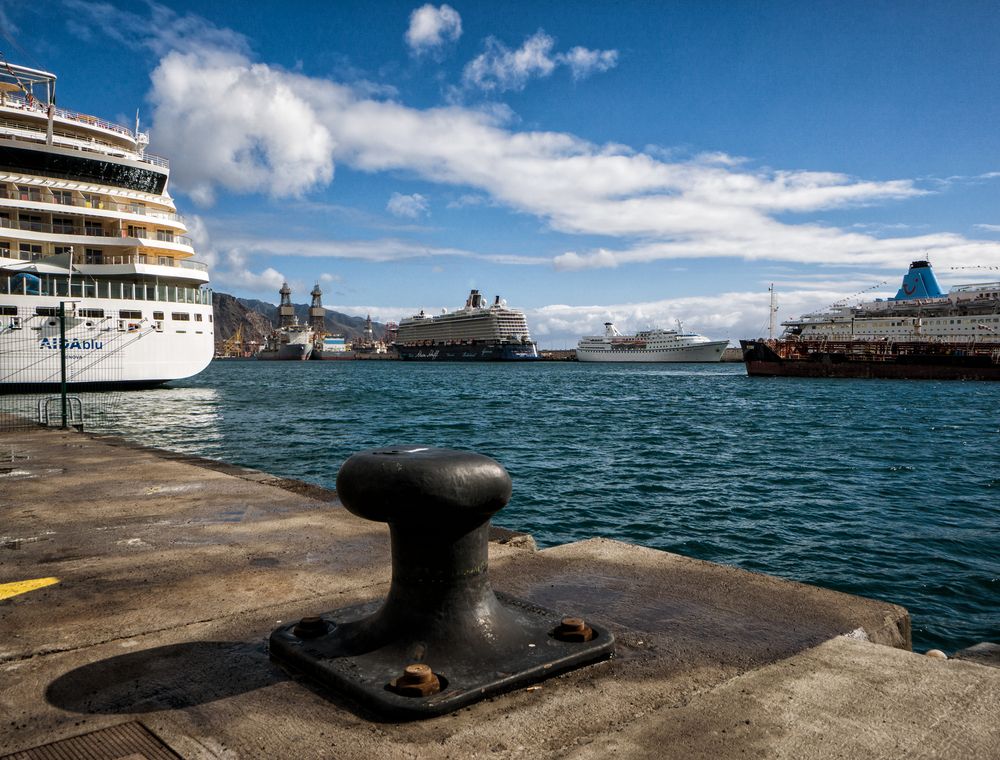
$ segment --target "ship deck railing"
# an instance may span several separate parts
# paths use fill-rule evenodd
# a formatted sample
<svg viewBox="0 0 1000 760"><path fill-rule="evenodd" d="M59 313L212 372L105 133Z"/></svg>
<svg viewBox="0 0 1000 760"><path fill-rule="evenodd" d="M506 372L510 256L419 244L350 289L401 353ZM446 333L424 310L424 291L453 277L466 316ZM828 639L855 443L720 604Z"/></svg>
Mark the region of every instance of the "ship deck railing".
<svg viewBox="0 0 1000 760"><path fill-rule="evenodd" d="M117 237L154 242L164 242L185 245L193 247L193 240L189 237L155 230L155 237L147 235L149 231L144 229L142 234L129 234L128 228L120 230L115 229L109 230L101 225L91 224L50 224L42 222L0 218L0 228L56 234L89 237Z"/></svg>
<svg viewBox="0 0 1000 760"><path fill-rule="evenodd" d="M112 153L117 156L169 169L169 161L164 157L149 153L134 151L115 144L94 138L84 138L79 135L53 128L53 138L60 138L60 142L67 142L73 147L84 151L100 153ZM0 128L19 131L27 141L47 143L47 129L32 125L7 119L0 119ZM89 122L84 119L75 119L80 122L102 127L110 122L96 123L102 121L95 118L95 122ZM113 125L125 135L134 142L132 135L127 129L118 125ZM103 150L96 147L100 145ZM9 102L4 105L10 106Z"/></svg>
<svg viewBox="0 0 1000 760"><path fill-rule="evenodd" d="M149 254L142 254L135 252L116 255L106 253L99 256L84 253L74 252L72 256L72 263L78 265L149 265L175 267L208 273L208 267L206 263L189 259L177 259L169 257L157 257L157 261L149 261ZM7 251L0 248L0 257L23 261L36 261L44 263L48 257L22 251Z"/></svg>
<svg viewBox="0 0 1000 760"><path fill-rule="evenodd" d="M36 186L32 184L24 184L25 189L17 192L0 190L0 199L7 199L30 203L50 203L62 206L114 211L170 221L183 222L183 217L178 214L145 208L143 205L134 203L119 203L102 200L81 200L74 198L67 200L51 195L51 188ZM48 191L50 197L43 196ZM59 213L54 208L52 213Z"/></svg>
<svg viewBox="0 0 1000 760"><path fill-rule="evenodd" d="M144 138L143 133L137 133L130 129L119 124L86 114L57 107L53 107L54 116L65 119L78 122L92 126L96 126L116 133L129 139L133 142L137 142L141 134ZM48 113L48 105L39 100L35 99L29 102L26 98L17 94L5 93L2 106L14 108L39 114L46 117Z"/></svg>
<svg viewBox="0 0 1000 760"><path fill-rule="evenodd" d="M83 298L142 301L202 305L212 305L212 289L207 287L195 287L168 285L154 283L98 280L82 275L73 279L36 274L37 281L15 276L0 277L0 295L14 295L65 298Z"/></svg>

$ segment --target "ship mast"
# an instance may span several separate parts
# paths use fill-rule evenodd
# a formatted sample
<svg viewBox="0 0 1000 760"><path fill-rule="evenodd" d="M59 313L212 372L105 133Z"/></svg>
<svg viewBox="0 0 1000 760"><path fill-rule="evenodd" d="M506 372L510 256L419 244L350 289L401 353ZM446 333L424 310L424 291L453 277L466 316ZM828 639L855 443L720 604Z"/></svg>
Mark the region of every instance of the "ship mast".
<svg viewBox="0 0 1000 760"><path fill-rule="evenodd" d="M769 287L770 302L769 309L769 323L768 334L769 340L774 340L774 337L776 329L776 313L778 309L776 302L776 296L773 283L771 283Z"/></svg>

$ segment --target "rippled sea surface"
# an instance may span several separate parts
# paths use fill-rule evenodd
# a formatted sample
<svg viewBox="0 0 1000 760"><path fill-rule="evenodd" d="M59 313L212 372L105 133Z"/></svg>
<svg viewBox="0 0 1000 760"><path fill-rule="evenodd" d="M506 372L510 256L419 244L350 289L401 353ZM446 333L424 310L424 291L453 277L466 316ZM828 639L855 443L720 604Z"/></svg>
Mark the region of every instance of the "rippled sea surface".
<svg viewBox="0 0 1000 760"><path fill-rule="evenodd" d="M422 444L474 450L497 458L513 475L512 503L494 519L497 524L532 533L541 546L603 536L903 604L913 615L914 649L939 647L949 652L985 640L1000 641L1000 383L747 378L742 365L488 364L418 364L374 361L297 363L218 361L198 377L162 389L127 394L104 428L153 445L214 458L332 487L340 464L355 451L392 444Z"/></svg>

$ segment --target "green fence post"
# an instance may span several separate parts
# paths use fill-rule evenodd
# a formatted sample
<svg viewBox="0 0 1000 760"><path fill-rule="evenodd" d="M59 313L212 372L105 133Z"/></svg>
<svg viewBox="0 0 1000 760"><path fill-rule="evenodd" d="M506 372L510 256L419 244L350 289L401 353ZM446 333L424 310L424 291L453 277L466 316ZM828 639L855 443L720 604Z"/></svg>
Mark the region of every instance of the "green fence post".
<svg viewBox="0 0 1000 760"><path fill-rule="evenodd" d="M60 332L60 351L61 373L61 429L67 429L67 377L66 354L65 319L65 302L61 300L59 308Z"/></svg>

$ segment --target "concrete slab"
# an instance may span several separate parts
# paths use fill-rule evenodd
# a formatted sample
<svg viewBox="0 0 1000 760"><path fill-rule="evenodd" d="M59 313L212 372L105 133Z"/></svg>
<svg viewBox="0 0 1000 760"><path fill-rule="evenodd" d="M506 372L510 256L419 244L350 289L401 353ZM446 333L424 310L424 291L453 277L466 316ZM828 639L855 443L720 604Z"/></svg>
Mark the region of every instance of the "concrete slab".
<svg viewBox="0 0 1000 760"><path fill-rule="evenodd" d="M0 755L137 719L184 757L483 757L643 755L662 757L829 756L818 736L852 730L834 749L883 757L951 746L984 758L996 735L985 717L996 705L998 670L966 662L936 661L891 647L909 647L909 616L899 607L602 539L534 552L532 541L507 534L489 547L493 586L563 612L583 615L613 628L619 643L616 658L424 723L381 724L339 697L323 694L269 663L265 638L278 623L383 595L389 579L387 530L346 513L331 493L244 470L72 433L33 431L0 438L18 451L17 474L0 479L0 582L55 576L60 582L0 602ZM907 721L936 726L941 741L911 742ZM727 721L743 714L764 726L760 733L733 734ZM734 684L754 678L752 705ZM880 710L886 698L899 706L890 721Z"/></svg>
<svg viewBox="0 0 1000 760"><path fill-rule="evenodd" d="M644 758L680 757L698 760L734 757L786 759L815 758L952 758L994 760L1000 755L1000 675L994 670L954 660L946 662L841 636L791 658L737 677L713 690L696 695L687 704L661 708L612 736L603 736L568 754L578 760L613 757Z"/></svg>

